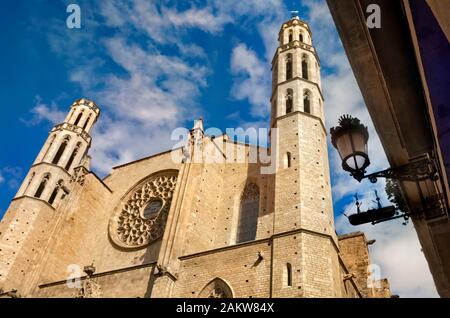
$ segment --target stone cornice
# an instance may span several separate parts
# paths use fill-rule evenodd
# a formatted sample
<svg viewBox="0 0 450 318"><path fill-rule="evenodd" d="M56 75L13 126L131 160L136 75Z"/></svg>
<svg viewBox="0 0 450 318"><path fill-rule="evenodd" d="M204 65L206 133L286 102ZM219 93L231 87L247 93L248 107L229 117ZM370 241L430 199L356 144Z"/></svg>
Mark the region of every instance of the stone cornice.
<svg viewBox="0 0 450 318"><path fill-rule="evenodd" d="M49 207L53 210L55 210L55 208L46 201L42 199L26 195L21 195L23 196L16 197L11 200L12 201L17 201L17 200L26 198L42 202L43 203Z"/></svg>
<svg viewBox="0 0 450 318"><path fill-rule="evenodd" d="M275 128L275 124L278 120L286 118L291 116L295 114L301 114L310 117L319 121L324 131L325 135L327 135L327 132L326 127L325 127L321 118L305 112L299 111L296 111L277 117L273 119L273 123L271 124L271 128Z"/></svg>
<svg viewBox="0 0 450 318"><path fill-rule="evenodd" d="M65 123L58 124L52 128L51 133L55 132L56 131L61 131L65 130L76 133L79 137L80 135L90 146L91 140L91 138L89 134L80 127L75 125L71 124L65 122Z"/></svg>
<svg viewBox="0 0 450 318"><path fill-rule="evenodd" d="M312 32L310 28L309 27L308 23L300 19L295 19L293 18L283 23L278 34L278 37L279 39L282 32L284 29L294 25L294 26L297 25L304 27L308 32L311 38L312 38Z"/></svg>
<svg viewBox="0 0 450 318"><path fill-rule="evenodd" d="M90 278L94 278L99 277L106 276L129 271L143 268L155 266L157 262L152 262L144 264L138 265L123 268L107 271L98 273L94 273L94 274L90 276ZM37 285L41 289L58 285L65 284L67 283L67 280L59 280L59 281L44 283ZM77 279L84 280L87 278L87 275L77 277L71 278L69 279L73 280Z"/></svg>
<svg viewBox="0 0 450 318"><path fill-rule="evenodd" d="M332 242L333 246L336 250L339 255L339 248L331 235L318 232L306 229L297 229L289 231L286 232L278 233L266 238L250 241L233 245L227 246L205 251L179 257L181 261L202 256L217 253L224 251L236 249L240 248L244 246L259 245L259 244L272 242L274 239L295 234L306 233L324 237L329 238Z"/></svg>
<svg viewBox="0 0 450 318"><path fill-rule="evenodd" d="M292 77L292 78L276 84L274 89L273 90L270 100L271 104L275 93L279 86L291 82L295 80L300 80L310 84L315 85L318 90L323 102L325 101L321 89L317 83L311 81L298 76L294 77Z"/></svg>
<svg viewBox="0 0 450 318"><path fill-rule="evenodd" d="M62 171L68 176L66 177L71 177L71 174L66 170L60 166L59 166L55 164L43 161L32 165L30 169L37 167L41 165L46 165L50 166L54 168L58 168Z"/></svg>
<svg viewBox="0 0 450 318"><path fill-rule="evenodd" d="M77 100L70 106L73 107L80 106L84 106L89 108L92 110L99 116L100 112L100 109L95 102L92 101L85 98L81 98Z"/></svg>
<svg viewBox="0 0 450 318"><path fill-rule="evenodd" d="M295 40L291 42L280 46L279 46L276 51L273 58L271 63L273 68L274 63L279 54L280 54L289 50L299 48L306 50L314 54L314 56L315 56L319 66L321 65L320 59L314 47L308 44L298 41L300 40Z"/></svg>

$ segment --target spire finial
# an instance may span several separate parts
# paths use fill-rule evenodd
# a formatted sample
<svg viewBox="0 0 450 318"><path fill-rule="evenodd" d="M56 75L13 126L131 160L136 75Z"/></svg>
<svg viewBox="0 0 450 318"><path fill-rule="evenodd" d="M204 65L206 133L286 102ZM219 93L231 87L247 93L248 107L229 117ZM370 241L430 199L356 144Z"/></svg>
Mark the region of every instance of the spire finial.
<svg viewBox="0 0 450 318"><path fill-rule="evenodd" d="M299 11L297 11L293 10L295 11L290 11L291 15L291 18L298 18L298 15Z"/></svg>

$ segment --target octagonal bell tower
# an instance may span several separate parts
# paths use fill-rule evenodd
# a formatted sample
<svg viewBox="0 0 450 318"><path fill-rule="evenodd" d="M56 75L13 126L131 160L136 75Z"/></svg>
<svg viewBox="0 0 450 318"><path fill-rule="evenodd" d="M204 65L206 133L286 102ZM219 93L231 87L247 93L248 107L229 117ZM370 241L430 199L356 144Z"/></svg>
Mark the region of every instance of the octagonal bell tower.
<svg viewBox="0 0 450 318"><path fill-rule="evenodd" d="M279 45L272 62L271 133L277 136L272 148L276 155L275 191L274 208L274 235L279 237L274 242L274 259L280 272L274 275L274 297L341 297L342 280L340 276L337 238L335 234L325 125L324 120L323 100L320 75L320 61L312 42L312 33L308 24L295 15L290 20L282 24L279 34ZM283 285L283 280L287 274L297 286Z"/></svg>
<svg viewBox="0 0 450 318"><path fill-rule="evenodd" d="M64 198L70 191L70 181L76 167L83 166L89 170L89 158L87 154L91 144L91 138L90 133L100 114L98 106L92 101L82 98L73 103L70 111L63 122L53 127L46 141L0 223L0 287L5 291L15 289L21 292L26 292L35 267L45 249L45 243L48 239L47 233L51 230L59 215L57 211Z"/></svg>

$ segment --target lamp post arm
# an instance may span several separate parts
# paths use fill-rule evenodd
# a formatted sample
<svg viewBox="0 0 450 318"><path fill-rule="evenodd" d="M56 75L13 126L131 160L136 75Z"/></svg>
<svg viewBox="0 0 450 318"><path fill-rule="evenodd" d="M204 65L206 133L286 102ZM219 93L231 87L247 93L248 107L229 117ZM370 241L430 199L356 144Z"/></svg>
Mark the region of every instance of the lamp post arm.
<svg viewBox="0 0 450 318"><path fill-rule="evenodd" d="M411 162L407 164L398 167L386 169L381 171L366 175L361 178L357 178L358 182L365 178L369 179L369 182L376 183L378 178L384 178L393 179L401 181L411 181L415 182L422 181L428 179L432 179L436 180L438 178L437 174L437 170L433 160L428 158L420 160Z"/></svg>

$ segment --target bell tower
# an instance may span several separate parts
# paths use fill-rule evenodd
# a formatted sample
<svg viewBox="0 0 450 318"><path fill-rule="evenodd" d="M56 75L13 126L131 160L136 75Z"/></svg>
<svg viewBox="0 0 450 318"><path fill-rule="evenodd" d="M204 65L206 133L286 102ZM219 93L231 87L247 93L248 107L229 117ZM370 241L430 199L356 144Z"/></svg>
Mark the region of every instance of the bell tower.
<svg viewBox="0 0 450 318"><path fill-rule="evenodd" d="M20 292L26 288L26 284L45 247L45 243L48 239L47 235L58 216L57 210L63 199L70 191L70 180L76 167L83 165L88 169L89 162L88 151L91 144L91 138L90 133L101 112L95 103L83 98L74 102L64 122L53 127L45 143L31 167L26 177L0 223L0 286L3 290L16 289Z"/></svg>
<svg viewBox="0 0 450 318"><path fill-rule="evenodd" d="M271 133L276 133L276 140L272 147L276 154L274 216L274 235L281 237L274 241L274 259L285 272L274 275L274 297L339 297L342 283L340 277L337 238L334 227L326 133L324 122L323 99L320 76L320 61L312 41L312 33L308 24L294 14L291 19L283 24L279 32L279 45L272 62ZM297 233L294 237L285 233ZM290 282L287 286L285 281L287 277Z"/></svg>
<svg viewBox="0 0 450 318"><path fill-rule="evenodd" d="M61 198L60 191L67 191L67 186L74 169L84 161L88 161L87 153L91 143L90 133L100 113L99 109L95 103L84 98L78 100L73 103L70 110L63 123L54 126L30 170L27 177L17 193L15 198L26 196L36 198L48 202L51 206L56 206Z"/></svg>

